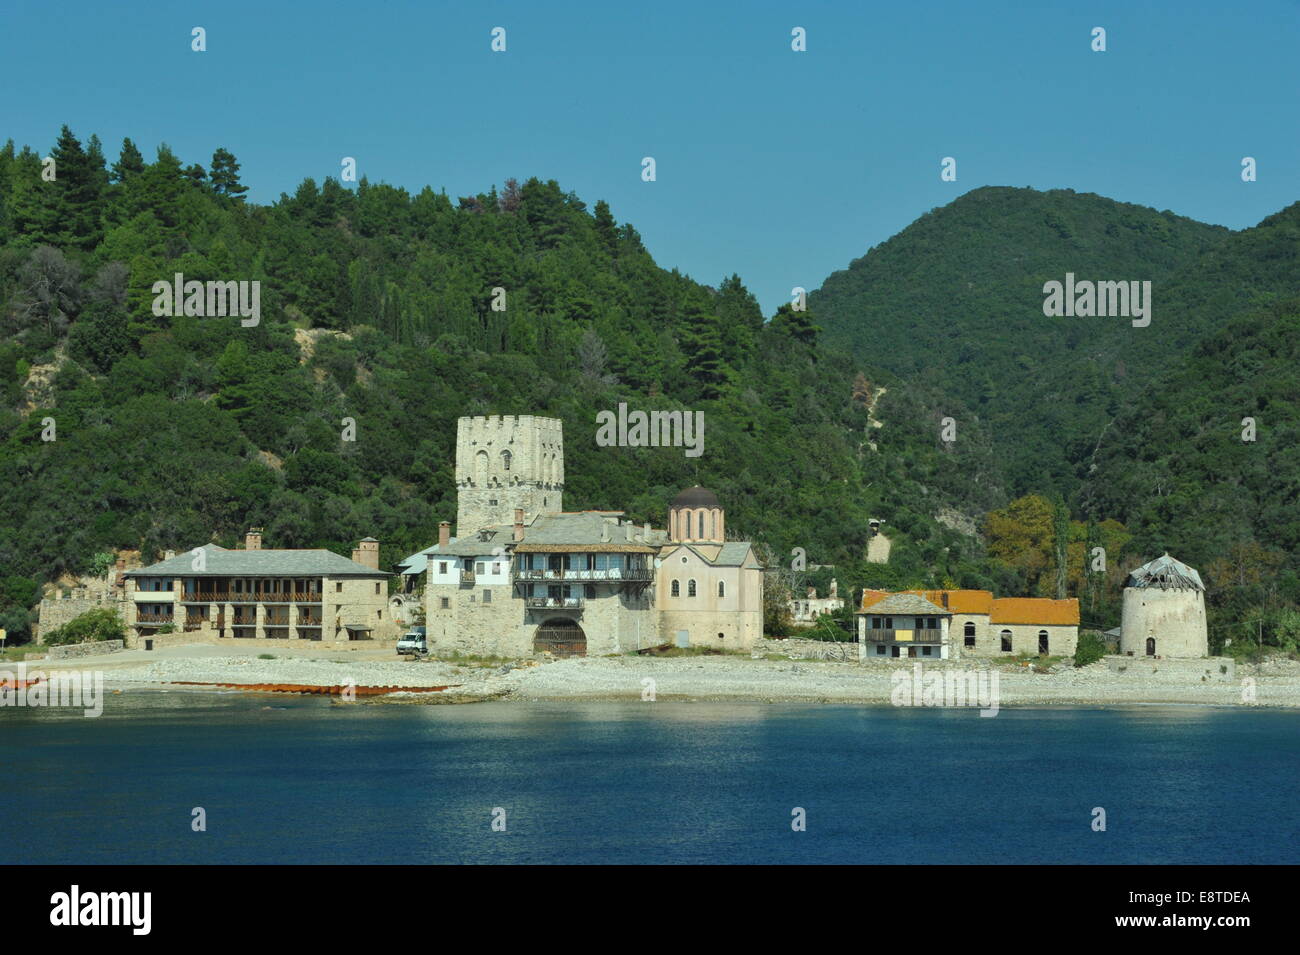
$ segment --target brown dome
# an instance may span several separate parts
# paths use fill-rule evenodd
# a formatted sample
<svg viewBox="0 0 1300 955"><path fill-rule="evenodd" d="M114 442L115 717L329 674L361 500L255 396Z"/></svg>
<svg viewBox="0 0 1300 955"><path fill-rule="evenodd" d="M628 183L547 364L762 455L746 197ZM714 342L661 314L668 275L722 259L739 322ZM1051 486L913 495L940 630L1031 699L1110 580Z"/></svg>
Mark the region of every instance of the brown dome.
<svg viewBox="0 0 1300 955"><path fill-rule="evenodd" d="M683 491L676 496L671 503L670 507L675 508L689 507L694 508L698 507L713 508L720 506L717 497L707 489L697 485Z"/></svg>

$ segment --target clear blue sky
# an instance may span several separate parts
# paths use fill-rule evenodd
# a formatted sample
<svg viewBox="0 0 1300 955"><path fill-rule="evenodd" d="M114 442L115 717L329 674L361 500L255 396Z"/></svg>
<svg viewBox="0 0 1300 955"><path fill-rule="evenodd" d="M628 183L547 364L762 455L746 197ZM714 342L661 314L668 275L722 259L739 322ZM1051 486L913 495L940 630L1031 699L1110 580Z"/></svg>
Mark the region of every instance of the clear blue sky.
<svg viewBox="0 0 1300 955"><path fill-rule="evenodd" d="M513 178L554 178L589 203L606 198L618 220L635 224L658 262L712 285L737 271L770 313L796 284L809 288L926 212L979 185L1069 187L1241 229L1300 198L1300 1L1259 0L1246 4L1193 2L927 3L430 2L281 3L232 0L216 4L0 0L0 136L47 152L65 121L83 139L97 131L111 160L127 135L149 156L165 140L184 161L205 165L217 145L235 152L252 201L271 202L306 177L338 176L342 156L356 156L362 175L416 190L428 183L456 198ZM1242 183L1239 160L1249 154L1259 162L1259 182ZM647 154L658 161L658 182L642 183L640 161ZM208 52L190 52L190 29L207 28ZM957 183L939 181L943 156L958 159ZM506 27L508 52L490 52L490 29ZM1108 30L1108 52L1090 51L1092 27ZM791 52L790 30L807 28L808 52Z"/></svg>

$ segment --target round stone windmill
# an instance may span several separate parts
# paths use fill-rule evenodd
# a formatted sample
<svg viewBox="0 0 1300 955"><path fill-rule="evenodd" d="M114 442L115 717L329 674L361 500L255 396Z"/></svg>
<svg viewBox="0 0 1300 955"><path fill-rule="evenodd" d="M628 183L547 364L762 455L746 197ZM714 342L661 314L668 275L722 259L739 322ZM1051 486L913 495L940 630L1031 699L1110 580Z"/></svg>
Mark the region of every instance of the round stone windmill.
<svg viewBox="0 0 1300 955"><path fill-rule="evenodd" d="M1202 658L1209 655L1204 594L1205 589L1198 572L1166 554L1132 571L1127 578L1123 595L1121 653L1133 656L1157 656L1173 658Z"/></svg>

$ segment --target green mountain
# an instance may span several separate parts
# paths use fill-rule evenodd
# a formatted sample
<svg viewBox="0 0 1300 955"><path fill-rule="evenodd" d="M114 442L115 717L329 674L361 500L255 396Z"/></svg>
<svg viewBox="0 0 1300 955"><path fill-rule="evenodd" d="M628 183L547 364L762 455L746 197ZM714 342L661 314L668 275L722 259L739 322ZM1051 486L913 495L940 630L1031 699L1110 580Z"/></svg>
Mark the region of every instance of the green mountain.
<svg viewBox="0 0 1300 955"><path fill-rule="evenodd" d="M1087 462L1101 434L1129 397L1180 362L1192 345L1233 315L1300 290L1296 211L1294 207L1238 234L1165 212L1066 191L982 187L927 215L827 280L809 299L830 343L842 345L863 363L933 387L946 396L953 418L975 417L988 426L1012 493L1054 488L1073 498L1081 483L1080 462ZM1137 329L1125 318L1045 317L1043 283L1064 280L1068 272L1078 281L1151 280L1153 309L1150 326Z"/></svg>

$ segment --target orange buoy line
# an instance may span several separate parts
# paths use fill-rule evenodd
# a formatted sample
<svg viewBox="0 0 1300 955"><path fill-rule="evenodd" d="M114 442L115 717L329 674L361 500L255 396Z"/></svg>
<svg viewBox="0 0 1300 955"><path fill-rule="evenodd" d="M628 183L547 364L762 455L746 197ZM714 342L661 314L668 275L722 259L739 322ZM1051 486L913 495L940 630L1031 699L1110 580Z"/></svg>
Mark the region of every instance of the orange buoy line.
<svg viewBox="0 0 1300 955"><path fill-rule="evenodd" d="M318 695L342 695L346 692L350 691L357 696L374 696L400 692L437 692L463 685L425 686L387 686L383 687L363 686L347 686L337 685L331 686L259 683L253 684L225 683L190 681L173 681L173 685L200 686L209 686L263 692L279 692Z"/></svg>

